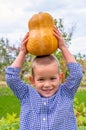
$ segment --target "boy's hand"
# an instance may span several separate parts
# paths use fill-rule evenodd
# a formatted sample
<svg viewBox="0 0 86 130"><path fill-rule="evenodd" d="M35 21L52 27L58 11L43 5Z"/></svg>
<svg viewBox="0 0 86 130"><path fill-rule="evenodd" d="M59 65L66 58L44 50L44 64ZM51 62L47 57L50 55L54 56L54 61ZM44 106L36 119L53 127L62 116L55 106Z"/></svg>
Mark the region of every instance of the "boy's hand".
<svg viewBox="0 0 86 130"><path fill-rule="evenodd" d="M76 62L76 59L75 58L68 49L61 34L57 28L58 27L54 27L54 35L59 41L59 48L61 51L64 58L67 63L74 62Z"/></svg>
<svg viewBox="0 0 86 130"><path fill-rule="evenodd" d="M66 46L63 38L60 32L57 27L54 27L54 35L59 41L59 49L63 50L61 49L64 48Z"/></svg>
<svg viewBox="0 0 86 130"><path fill-rule="evenodd" d="M27 52L26 45L28 41L29 33L30 32L27 32L22 41L20 47L20 52L23 52L26 56Z"/></svg>

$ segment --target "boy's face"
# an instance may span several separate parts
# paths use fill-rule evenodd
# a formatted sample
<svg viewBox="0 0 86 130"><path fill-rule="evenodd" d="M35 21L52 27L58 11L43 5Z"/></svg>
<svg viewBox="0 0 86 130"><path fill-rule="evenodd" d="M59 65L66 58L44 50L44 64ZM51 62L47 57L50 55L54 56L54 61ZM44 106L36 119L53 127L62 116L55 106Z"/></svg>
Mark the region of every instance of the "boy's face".
<svg viewBox="0 0 86 130"><path fill-rule="evenodd" d="M30 80L31 82L35 87L39 94L43 96L44 97L51 97L53 94L54 96L54 94L58 89L60 82L60 76L58 72L58 67L57 63L53 63L48 65L44 66L46 65L40 65L42 66L38 65L34 68L34 77L30 77Z"/></svg>

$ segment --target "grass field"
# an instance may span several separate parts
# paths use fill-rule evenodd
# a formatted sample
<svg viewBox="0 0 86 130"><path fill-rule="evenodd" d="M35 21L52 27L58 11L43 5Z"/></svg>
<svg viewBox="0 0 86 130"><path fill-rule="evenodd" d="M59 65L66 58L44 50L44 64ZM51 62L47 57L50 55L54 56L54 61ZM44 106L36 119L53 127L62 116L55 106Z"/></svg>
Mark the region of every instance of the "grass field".
<svg viewBox="0 0 86 130"><path fill-rule="evenodd" d="M5 118L6 114L6 113L10 113L10 114L14 112L15 114L16 112L19 117L20 107L19 100L16 98L10 89L11 88L5 87L0 87L0 118L4 116ZM75 97L77 97L79 101L80 102L84 102L86 107L86 90L78 90L78 92L77 92Z"/></svg>
<svg viewBox="0 0 86 130"><path fill-rule="evenodd" d="M6 113L10 113L10 114L14 112L15 114L16 112L19 117L19 114L20 108L19 101L13 94L11 90L7 87L0 87L0 118L4 116L5 118L6 114Z"/></svg>

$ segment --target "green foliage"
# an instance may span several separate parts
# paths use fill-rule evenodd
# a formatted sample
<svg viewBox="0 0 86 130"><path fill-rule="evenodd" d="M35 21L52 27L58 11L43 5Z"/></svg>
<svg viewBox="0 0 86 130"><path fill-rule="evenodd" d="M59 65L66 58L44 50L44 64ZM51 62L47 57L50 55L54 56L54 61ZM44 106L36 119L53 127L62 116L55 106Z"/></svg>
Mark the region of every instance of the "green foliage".
<svg viewBox="0 0 86 130"><path fill-rule="evenodd" d="M3 78L4 79L5 76L4 75L6 66L10 65L13 61L14 60L16 55L17 55L18 49L16 49L13 45L13 48L11 44L10 46L9 40L6 38L7 39L1 38L0 41L0 78L1 82Z"/></svg>
<svg viewBox="0 0 86 130"><path fill-rule="evenodd" d="M0 41L0 60L1 58L0 63L0 67L5 68L3 67L11 63L14 58L13 57L11 48L9 44L9 40L7 39L5 39L1 38ZM0 70L1 72L1 68Z"/></svg>
<svg viewBox="0 0 86 130"><path fill-rule="evenodd" d="M9 114L8 112L6 118L2 117L0 120L0 130L19 130L19 119L16 115L15 113ZM79 125L78 129L81 130L86 130L86 125L82 124L84 125L80 124L82 125ZM83 120L83 118L80 117L80 121L82 122ZM84 119L86 121L85 118Z"/></svg>
<svg viewBox="0 0 86 130"><path fill-rule="evenodd" d="M2 117L0 120L0 130L19 130L19 119L16 115L16 113L12 113L12 114L7 113L7 114L6 118ZM79 130L86 130L86 126L79 126L79 128L78 126Z"/></svg>
<svg viewBox="0 0 86 130"><path fill-rule="evenodd" d="M76 116L78 126L86 126L86 108L84 102L83 102L79 104L79 102L77 98L75 98L74 101L74 112Z"/></svg>
<svg viewBox="0 0 86 130"><path fill-rule="evenodd" d="M85 126L81 126L77 129L80 130L86 130L86 127Z"/></svg>
<svg viewBox="0 0 86 130"><path fill-rule="evenodd" d="M80 87L77 92L75 96L78 100L78 104L82 103L83 101L86 107L86 89L84 89L81 87Z"/></svg>
<svg viewBox="0 0 86 130"><path fill-rule="evenodd" d="M6 118L2 117L0 120L0 130L19 130L19 119L14 112L12 115L8 113L7 114Z"/></svg>

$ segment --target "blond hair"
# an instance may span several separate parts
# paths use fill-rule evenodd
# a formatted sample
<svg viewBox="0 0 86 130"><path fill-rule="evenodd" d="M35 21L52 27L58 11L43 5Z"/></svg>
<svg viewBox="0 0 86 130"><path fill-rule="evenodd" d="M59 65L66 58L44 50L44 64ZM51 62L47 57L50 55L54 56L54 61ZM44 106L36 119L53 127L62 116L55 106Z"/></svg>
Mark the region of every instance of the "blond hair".
<svg viewBox="0 0 86 130"><path fill-rule="evenodd" d="M54 55L50 54L51 55L39 56L34 57L34 59L32 61L32 66L31 64L32 70L32 74L34 77L34 70L35 66L40 65L48 65L53 63L57 63L58 71L58 75L60 72L60 67L59 63L57 59Z"/></svg>

